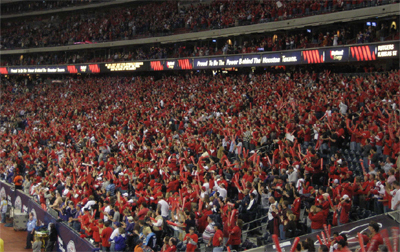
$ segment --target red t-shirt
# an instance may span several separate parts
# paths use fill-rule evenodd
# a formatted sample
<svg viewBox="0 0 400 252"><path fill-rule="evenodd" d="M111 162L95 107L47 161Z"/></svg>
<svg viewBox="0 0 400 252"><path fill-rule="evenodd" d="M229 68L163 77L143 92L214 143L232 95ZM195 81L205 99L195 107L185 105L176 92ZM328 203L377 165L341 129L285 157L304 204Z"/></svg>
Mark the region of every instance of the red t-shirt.
<svg viewBox="0 0 400 252"><path fill-rule="evenodd" d="M102 246L106 247L110 247L110 244L109 239L113 231L114 230L110 227L108 227L104 229L101 234L102 244Z"/></svg>
<svg viewBox="0 0 400 252"><path fill-rule="evenodd" d="M93 232L93 237L94 241L99 243L101 240L100 236L99 229L103 227L103 225L99 225L99 224L94 222L91 224L91 228Z"/></svg>
<svg viewBox="0 0 400 252"><path fill-rule="evenodd" d="M220 247L222 245L223 233L219 228L215 233L213 237L212 245L215 247ZM220 239L221 237L221 241Z"/></svg>
<svg viewBox="0 0 400 252"><path fill-rule="evenodd" d="M138 212L138 216L139 220L144 220L144 219L146 215L149 210L148 208L144 208L142 209Z"/></svg>
<svg viewBox="0 0 400 252"><path fill-rule="evenodd" d="M190 235L190 233L188 233L187 235L186 233L184 240L187 240L188 236L191 240L191 241L195 242L197 244L198 240L198 238L197 234ZM197 247L197 245L195 245L194 245L189 242L187 243L186 252L194 252Z"/></svg>

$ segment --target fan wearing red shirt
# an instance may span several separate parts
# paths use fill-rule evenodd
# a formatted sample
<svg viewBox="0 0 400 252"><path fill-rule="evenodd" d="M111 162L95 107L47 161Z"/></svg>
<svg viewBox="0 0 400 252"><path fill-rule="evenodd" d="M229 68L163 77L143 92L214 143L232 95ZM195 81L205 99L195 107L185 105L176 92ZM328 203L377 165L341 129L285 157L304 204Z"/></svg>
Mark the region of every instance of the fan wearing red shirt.
<svg viewBox="0 0 400 252"><path fill-rule="evenodd" d="M102 219L98 219L100 220L93 221L90 226L91 231L92 229L93 234L93 238L95 242L96 245L100 244L101 242L100 232L103 228L103 221Z"/></svg>
<svg viewBox="0 0 400 252"><path fill-rule="evenodd" d="M219 227L218 225L214 225L215 234L214 235L212 241L213 248L213 252L222 252L223 250L223 233Z"/></svg>
<svg viewBox="0 0 400 252"><path fill-rule="evenodd" d="M322 210L322 207L320 206L313 206L310 208L309 217L311 221L311 225L312 233L318 232L323 230L323 224L325 224L326 219L325 215Z"/></svg>
<svg viewBox="0 0 400 252"><path fill-rule="evenodd" d="M295 201L294 199L292 210L294 215L296 215L296 220L299 220L300 218L301 202L300 196L298 192L299 191L295 191L294 193Z"/></svg>
<svg viewBox="0 0 400 252"><path fill-rule="evenodd" d="M176 238L172 237L168 242L168 246L163 246L163 250L162 248L161 252L176 252L177 250L176 246L178 242Z"/></svg>
<svg viewBox="0 0 400 252"><path fill-rule="evenodd" d="M186 252L194 252L197 247L198 237L198 235L194 233L194 227L190 227L189 231L190 232L186 234L183 240L183 243L187 244L186 247Z"/></svg>
<svg viewBox="0 0 400 252"><path fill-rule="evenodd" d="M241 243L242 230L241 229L243 225L243 221L240 219L239 218L236 222L236 223L237 224L232 227L230 222L228 222L229 238L227 245L231 245L233 250L239 251L239 247Z"/></svg>
<svg viewBox="0 0 400 252"><path fill-rule="evenodd" d="M140 220L144 220L145 217L149 210L147 207L147 205L144 201L140 206L140 210L137 209L136 211L137 211L136 213L139 219Z"/></svg>
<svg viewBox="0 0 400 252"><path fill-rule="evenodd" d="M109 239L113 231L113 229L109 226L111 225L111 221L106 221L104 225L105 225L105 230L104 228L100 235L102 242L102 251L109 251L111 243L110 245Z"/></svg>
<svg viewBox="0 0 400 252"><path fill-rule="evenodd" d="M364 238L368 238L366 239L369 240L366 247L366 251L369 252L378 251L378 247L383 244L383 239L379 232L380 227L378 226L380 225L373 221L369 223L368 229L370 233L370 236L368 237L365 235L363 235Z"/></svg>
<svg viewBox="0 0 400 252"><path fill-rule="evenodd" d="M121 180L120 179L121 183L121 193L124 193L128 191L129 182L128 175L129 174L124 174Z"/></svg>
<svg viewBox="0 0 400 252"><path fill-rule="evenodd" d="M90 236L92 235L87 232L87 229L89 229L90 221L91 218L90 213L88 208L85 208L85 213L82 217L81 222L81 230L86 231L86 233L89 237Z"/></svg>
<svg viewBox="0 0 400 252"><path fill-rule="evenodd" d="M167 188L167 192L174 192L178 191L178 189L180 181L174 178L176 177L172 176L171 177L171 181L168 183Z"/></svg>
<svg viewBox="0 0 400 252"><path fill-rule="evenodd" d="M347 194L345 194L341 199L340 206L340 210L339 208L340 213L340 217L339 220L341 222L337 224L339 225L343 224L348 223L349 219L349 215L351 207L351 200Z"/></svg>

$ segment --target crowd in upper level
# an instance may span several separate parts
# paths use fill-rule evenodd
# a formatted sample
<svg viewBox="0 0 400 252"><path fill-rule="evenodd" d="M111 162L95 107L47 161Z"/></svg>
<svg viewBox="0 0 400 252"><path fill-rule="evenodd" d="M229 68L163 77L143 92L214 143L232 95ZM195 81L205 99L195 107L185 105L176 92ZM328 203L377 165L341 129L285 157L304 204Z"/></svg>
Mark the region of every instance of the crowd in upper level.
<svg viewBox="0 0 400 252"><path fill-rule="evenodd" d="M220 40L218 44L213 42L202 42L199 46L184 42L180 43L154 46L144 45L114 49L52 52L44 53L33 53L21 55L17 54L13 55L4 55L1 59L1 66L36 65L72 64L96 62L117 62L143 60L205 56L256 53L298 49L331 46L337 46L353 44L398 40L399 35L395 27L383 23L379 28L370 26L364 30L356 33L348 27L339 27L318 31L303 32L295 31L290 31L286 34L278 35L269 34L253 36L249 36L240 43L238 38L232 39Z"/></svg>
<svg viewBox="0 0 400 252"><path fill-rule="evenodd" d="M153 2L139 6L117 7L105 9L91 9L84 12L66 13L14 19L2 20L1 29L0 49L30 48L69 45L85 43L99 43L109 41L126 40L144 37L170 35L175 33L190 32L202 30L216 29L267 22L320 14L328 12L353 9L391 3L387 0L374 0L334 1L328 0L322 1L312 0L291 1L287 0L283 1L246 1L240 0L234 1L216 0L209 3L186 7L179 7L175 1Z"/></svg>
<svg viewBox="0 0 400 252"><path fill-rule="evenodd" d="M112 0L91 1L93 0L67 0L69 1L61 0L57 0L53 1L28 1L30 2L24 1L10 1L7 3L2 3L1 8L1 15L7 15L27 13L35 11L39 11L54 10L62 8L80 6L92 3L110 1Z"/></svg>

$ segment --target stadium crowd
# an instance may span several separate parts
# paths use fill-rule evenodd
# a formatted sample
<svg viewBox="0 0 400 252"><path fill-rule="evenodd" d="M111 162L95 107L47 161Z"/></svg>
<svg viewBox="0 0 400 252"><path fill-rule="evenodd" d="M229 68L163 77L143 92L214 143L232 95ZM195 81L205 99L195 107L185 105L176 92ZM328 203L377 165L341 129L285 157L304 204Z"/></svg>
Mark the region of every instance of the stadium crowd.
<svg viewBox="0 0 400 252"><path fill-rule="evenodd" d="M236 26L275 21L312 15L335 11L366 7L395 2L386 0L322 1L312 0L291 1L287 0L271 1L236 1L216 0L211 3L179 7L176 1L165 1L161 3L150 3L138 6L119 7L102 10L95 9L81 13L77 12L73 14L66 13L50 16L29 17L22 19L10 19L2 22L1 26L2 30L0 44L1 49L27 48L69 45L84 43L98 43L110 41L133 39L140 37L158 36L209 29L218 29Z"/></svg>
<svg viewBox="0 0 400 252"><path fill-rule="evenodd" d="M6 3L2 3L1 13L2 15L17 14L25 13L35 11L53 10L61 8L71 7L84 5L88 4L92 2L91 0L76 0L66 1L60 0L58 1L31 1L27 3L22 1L13 1ZM103 2L108 1L112 1L110 0L102 0Z"/></svg>
<svg viewBox="0 0 400 252"><path fill-rule="evenodd" d="M104 77L70 78L61 83L48 85L42 83L32 86L12 78L2 80L0 113L1 131L0 171L2 178L33 196L43 207L56 209L62 218L85 237L90 237L105 251L136 251L141 246L147 251L193 251L204 242L208 251L223 251L224 244L236 250L243 249L242 232L258 226L259 222L247 223L259 217L267 222L269 234L275 234L282 240L306 233L322 231L324 224L342 225L358 218L351 213L355 207L377 214L400 209L400 129L399 125L400 71L360 75L345 75L323 71L318 73L300 71L292 73L270 73L229 76L196 74L163 77L157 80L153 77ZM372 223L365 240L367 248L376 251L383 242L376 228L376 224ZM335 240L339 248L347 246L344 237ZM312 250L310 242L302 241L300 248Z"/></svg>
<svg viewBox="0 0 400 252"><path fill-rule="evenodd" d="M234 41L228 40L217 47L215 43L201 43L208 46L201 46L187 45L186 43L155 46L143 46L124 48L120 48L115 51L111 49L108 54L105 50L101 52L95 52L88 50L84 52L71 51L53 52L34 54L34 53L22 55L4 55L1 59L1 66L36 65L73 64L79 63L102 62L118 62L143 60L204 56L238 54L288 50L304 48L332 46L337 46L349 44L396 40L399 36L396 27L390 27L386 24L382 24L380 29L370 26L364 31L359 31L355 37L351 37L352 31L348 27L338 28L333 30L310 33L290 31L288 35L276 36L272 34L267 34L264 36L250 36L241 43L238 43L236 39Z"/></svg>

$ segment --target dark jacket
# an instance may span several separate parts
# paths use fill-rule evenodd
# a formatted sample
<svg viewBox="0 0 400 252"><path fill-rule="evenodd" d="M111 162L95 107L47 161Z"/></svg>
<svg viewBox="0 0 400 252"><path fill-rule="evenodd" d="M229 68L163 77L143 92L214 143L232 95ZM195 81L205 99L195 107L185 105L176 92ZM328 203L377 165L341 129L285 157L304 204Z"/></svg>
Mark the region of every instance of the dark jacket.
<svg viewBox="0 0 400 252"><path fill-rule="evenodd" d="M292 238L296 236L295 234L296 228L296 222L292 220L288 222L284 227L285 232L285 236L288 240L288 238Z"/></svg>

